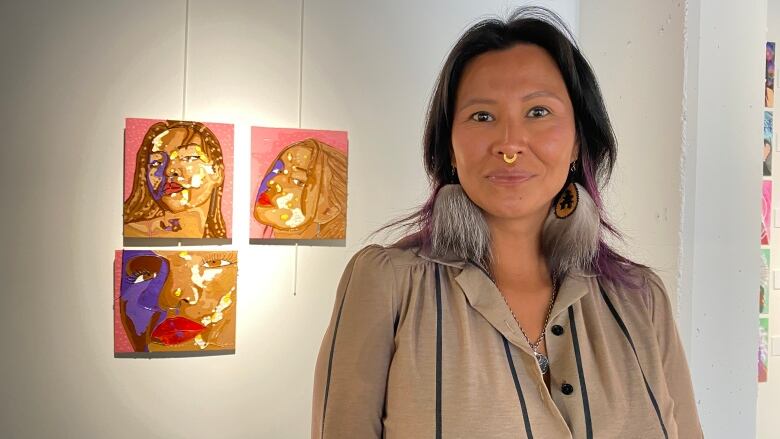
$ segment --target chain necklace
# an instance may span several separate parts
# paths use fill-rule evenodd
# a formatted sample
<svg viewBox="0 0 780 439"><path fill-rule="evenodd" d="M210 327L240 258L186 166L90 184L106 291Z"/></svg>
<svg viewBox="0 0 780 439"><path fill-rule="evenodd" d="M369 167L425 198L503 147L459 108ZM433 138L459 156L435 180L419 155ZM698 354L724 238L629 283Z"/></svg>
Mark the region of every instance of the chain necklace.
<svg viewBox="0 0 780 439"><path fill-rule="evenodd" d="M504 300L520 330L522 334L531 348L538 363L540 370L543 375L549 371L549 360L545 355L538 351L538 348L545 338L546 333L546 329L557 294L559 285L557 280L553 277L553 292L543 326L541 333L535 342L531 342L528 336L525 332L503 293L499 292ZM495 285L495 279L493 279L494 283Z"/></svg>

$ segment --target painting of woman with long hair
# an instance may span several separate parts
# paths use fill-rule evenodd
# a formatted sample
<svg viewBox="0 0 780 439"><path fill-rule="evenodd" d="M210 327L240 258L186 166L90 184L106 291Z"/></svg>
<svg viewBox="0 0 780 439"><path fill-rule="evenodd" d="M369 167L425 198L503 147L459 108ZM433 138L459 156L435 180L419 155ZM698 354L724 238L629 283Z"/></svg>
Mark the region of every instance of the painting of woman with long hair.
<svg viewBox="0 0 780 439"><path fill-rule="evenodd" d="M252 128L252 172L254 185L250 239L313 239L344 240L346 235L347 189L347 132L260 128Z"/></svg>
<svg viewBox="0 0 780 439"><path fill-rule="evenodd" d="M229 179L232 169L233 126L226 124L206 124L199 122L127 119L125 161L124 238L228 238L232 206ZM129 161L134 157L134 165Z"/></svg>

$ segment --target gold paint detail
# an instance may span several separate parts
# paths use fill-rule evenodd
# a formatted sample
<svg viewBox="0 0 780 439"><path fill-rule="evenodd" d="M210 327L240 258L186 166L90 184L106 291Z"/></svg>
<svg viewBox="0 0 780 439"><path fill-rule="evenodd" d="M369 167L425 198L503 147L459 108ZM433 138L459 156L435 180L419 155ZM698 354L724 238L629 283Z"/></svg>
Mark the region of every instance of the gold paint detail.
<svg viewBox="0 0 780 439"><path fill-rule="evenodd" d="M181 297L182 293L182 292L181 288L177 288L174 292L174 295L177 297Z"/></svg>

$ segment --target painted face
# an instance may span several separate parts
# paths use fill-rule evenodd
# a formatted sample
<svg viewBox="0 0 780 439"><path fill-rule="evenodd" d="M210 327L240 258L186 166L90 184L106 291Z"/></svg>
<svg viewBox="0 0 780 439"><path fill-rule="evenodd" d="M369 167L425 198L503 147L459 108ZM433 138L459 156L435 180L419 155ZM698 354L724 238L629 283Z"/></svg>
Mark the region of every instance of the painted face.
<svg viewBox="0 0 780 439"><path fill-rule="evenodd" d="M270 167L259 188L254 208L255 218L262 223L283 230L295 230L305 227L313 220L317 207L320 183L314 168L316 150L314 140L309 139L294 144L283 150L279 157Z"/></svg>
<svg viewBox="0 0 780 439"><path fill-rule="evenodd" d="M235 310L237 270L236 252L147 252L125 251L124 274L121 299L127 302L125 313L136 329L136 335L144 340L148 351L197 351L207 349L232 349L235 345Z"/></svg>
<svg viewBox="0 0 780 439"><path fill-rule="evenodd" d="M545 50L535 45L520 44L505 50L487 52L473 59L465 68L457 92L452 137L452 155L459 179L467 195L491 217L512 219L530 216L546 217L552 199L564 185L570 164L577 158L575 123L572 105L563 79L554 61Z"/></svg>
<svg viewBox="0 0 780 439"><path fill-rule="evenodd" d="M190 134L189 129L179 127L162 132L153 139L147 167L147 185L152 197L171 212L179 212L202 205L208 201L214 188L223 183L223 174L221 165L217 165L207 155L203 141L199 133Z"/></svg>

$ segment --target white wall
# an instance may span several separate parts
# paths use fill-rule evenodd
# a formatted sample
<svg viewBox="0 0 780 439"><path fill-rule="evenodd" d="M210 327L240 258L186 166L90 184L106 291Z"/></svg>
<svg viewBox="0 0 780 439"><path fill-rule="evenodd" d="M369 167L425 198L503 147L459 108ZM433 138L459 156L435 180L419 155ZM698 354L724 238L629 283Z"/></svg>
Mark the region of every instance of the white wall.
<svg viewBox="0 0 780 439"><path fill-rule="evenodd" d="M581 45L597 75L618 141L618 161L612 180L605 194L606 209L611 218L625 235L625 242L617 245L625 254L656 269L669 291L672 301L676 303L681 198L679 193L680 181L679 164L681 151L683 80L683 9L678 1L583 0L581 4Z"/></svg>
<svg viewBox="0 0 780 439"><path fill-rule="evenodd" d="M709 438L756 438L757 356L757 297L759 277L759 233L761 185L761 156L763 108L764 45L766 37L767 0L748 2L689 0L686 24L685 131L683 180L682 253L681 297L687 297L685 306L681 307L681 322L690 327L691 341L689 355L702 423Z"/></svg>
<svg viewBox="0 0 780 439"><path fill-rule="evenodd" d="M780 337L780 295L772 286L772 275L770 275L769 321L770 351L768 374L767 382L758 384L757 421L757 439L775 439L780 433L780 418L776 415L780 404L780 369L780 345L772 352L772 337ZM767 28L766 39L780 44L780 0L767 0ZM780 257L780 241L777 235L780 218L775 218L770 242L771 268L777 270L780 265L780 260L774 260ZM777 210L780 202L780 195L778 191L780 180L778 176L780 161L776 143L773 148L773 210ZM780 127L779 123L775 122L775 134ZM778 118L776 101L774 108L776 117ZM759 84L758 89L764 86ZM779 88L776 83L775 89Z"/></svg>
<svg viewBox="0 0 780 439"><path fill-rule="evenodd" d="M149 360L112 358L112 251L121 247L122 131L125 117L181 118L184 80L185 1L63 1L0 2L0 90L5 162L0 177L3 217L1 274L4 281L0 329L6 349L0 360L3 383L0 422L3 438L218 437L302 438L308 436L313 362L332 307L336 284L346 261L370 231L423 200L427 189L421 163L420 136L425 105L437 70L454 39L473 20L486 13L505 13L515 1L454 1L401 2L345 0L189 2L188 61L184 118L236 124L236 158L233 248L240 249L237 350L233 356ZM348 238L345 248L299 247L297 295L292 294L295 248L247 245L249 155L249 125L298 126L348 131L350 138ZM546 1L577 28L577 0Z"/></svg>

